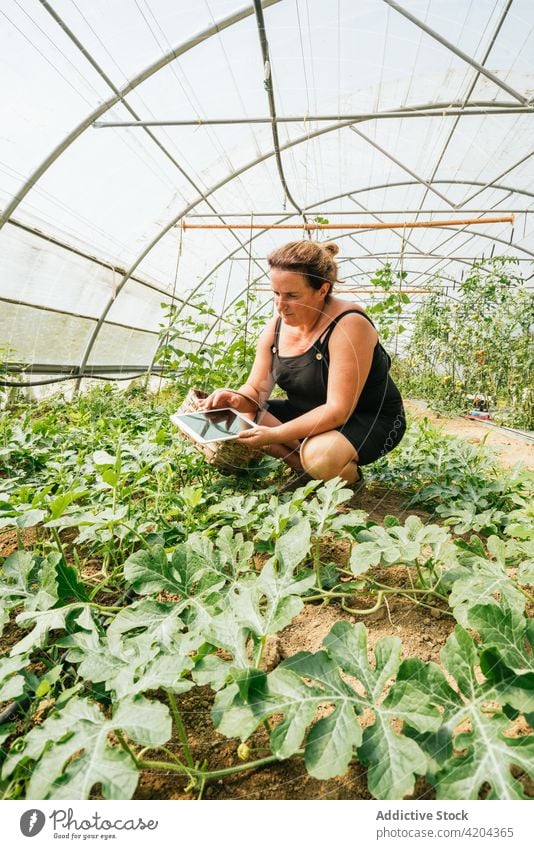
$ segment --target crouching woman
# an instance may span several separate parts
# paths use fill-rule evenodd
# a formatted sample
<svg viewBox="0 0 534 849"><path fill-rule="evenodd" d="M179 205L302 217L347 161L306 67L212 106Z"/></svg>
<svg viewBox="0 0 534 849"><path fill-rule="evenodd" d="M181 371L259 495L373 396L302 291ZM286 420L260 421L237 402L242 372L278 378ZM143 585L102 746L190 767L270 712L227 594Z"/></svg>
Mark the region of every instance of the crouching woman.
<svg viewBox="0 0 534 849"><path fill-rule="evenodd" d="M276 314L266 325L259 338L255 360L247 381L238 390L218 389L203 402L206 409L230 406L255 419L256 427L240 434L240 440L284 461L295 470L307 472L312 478L324 480L339 476L351 485L361 478L360 467L375 461L397 445L405 432L405 416L401 396L389 373L391 359L379 342L375 326L361 307L331 293L337 279L336 244L299 241L286 244L268 256ZM286 398L269 399L276 384L286 392Z"/></svg>

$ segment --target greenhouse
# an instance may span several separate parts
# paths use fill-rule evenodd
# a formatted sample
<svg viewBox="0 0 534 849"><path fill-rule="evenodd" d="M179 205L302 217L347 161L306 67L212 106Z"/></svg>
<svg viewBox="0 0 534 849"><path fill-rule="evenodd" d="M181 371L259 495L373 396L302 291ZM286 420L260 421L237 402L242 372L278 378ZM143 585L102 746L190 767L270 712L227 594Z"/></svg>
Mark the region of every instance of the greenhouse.
<svg viewBox="0 0 534 849"><path fill-rule="evenodd" d="M228 800L233 799L526 800L534 796L534 512L534 284L534 6L530 0L218 0L92 0L0 0L2 130L0 144L0 788L3 800Z"/></svg>

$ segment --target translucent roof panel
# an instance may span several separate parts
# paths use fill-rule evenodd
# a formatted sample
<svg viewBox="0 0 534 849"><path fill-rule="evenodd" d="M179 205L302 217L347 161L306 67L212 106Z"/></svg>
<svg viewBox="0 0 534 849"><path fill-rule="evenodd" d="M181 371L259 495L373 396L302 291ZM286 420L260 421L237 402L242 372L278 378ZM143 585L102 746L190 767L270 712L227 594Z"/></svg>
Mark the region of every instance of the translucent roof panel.
<svg viewBox="0 0 534 849"><path fill-rule="evenodd" d="M214 310L223 311L252 284L269 312L267 253L280 243L305 236L304 223L320 216L331 223L320 236L340 243L340 275L347 288L361 286L385 262L408 271L407 286L418 287L438 274L452 282L477 258L497 254L517 257L526 271L533 256L534 145L533 118L534 5L528 0L494 0L484 3L455 0L337 0L271 0L239 4L232 0L122 0L81 4L73 0L4 0L1 10L0 47L2 131L0 135L0 350L11 349L6 358L36 365L150 366L158 346L158 333L164 321L162 304L185 303L183 315L190 314L189 300L207 291ZM371 224L446 221L432 230L407 226L376 230ZM514 214L514 223L454 224L465 219ZM285 222L296 229L269 229Z"/></svg>

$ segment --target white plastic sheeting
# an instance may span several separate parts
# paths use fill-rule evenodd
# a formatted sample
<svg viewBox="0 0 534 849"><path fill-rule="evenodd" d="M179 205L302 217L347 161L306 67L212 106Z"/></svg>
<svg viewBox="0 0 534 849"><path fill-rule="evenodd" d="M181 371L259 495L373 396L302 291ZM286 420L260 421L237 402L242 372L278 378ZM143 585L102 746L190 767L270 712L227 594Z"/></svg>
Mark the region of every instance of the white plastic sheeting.
<svg viewBox="0 0 534 849"><path fill-rule="evenodd" d="M0 0L0 115L0 202L8 219L0 232L0 349L16 362L73 365L150 365L163 318L162 305L214 283L213 304L216 309L238 297L252 280L266 285L266 254L278 244L303 235L303 231L179 230L180 222L302 223L320 214L333 224L321 237L339 241L342 276L350 286L364 288L367 277L387 261L408 271L407 285L420 288L437 272L452 282L476 258L492 253L517 256L526 270L533 256L534 138L530 101L533 96L534 6L530 0L407 0L397 4L380 0L281 0L262 4L271 64L264 68L254 4L245 7L230 0L92 0ZM434 229L336 231L335 223L466 218L516 210L516 223ZM282 170L298 212L285 195L274 154L272 126L269 120L268 86L274 95ZM190 126L94 127L93 122L136 121L191 121ZM399 110L420 111L417 117L383 117ZM402 15L403 10L418 19L422 26ZM438 40L450 42L460 55ZM234 123L209 124L225 118Z"/></svg>

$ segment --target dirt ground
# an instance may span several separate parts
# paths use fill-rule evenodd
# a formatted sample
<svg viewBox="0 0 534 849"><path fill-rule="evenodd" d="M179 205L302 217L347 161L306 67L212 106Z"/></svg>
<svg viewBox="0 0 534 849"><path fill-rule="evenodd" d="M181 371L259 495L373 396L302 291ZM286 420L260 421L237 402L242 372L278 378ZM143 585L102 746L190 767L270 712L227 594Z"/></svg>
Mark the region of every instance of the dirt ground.
<svg viewBox="0 0 534 849"><path fill-rule="evenodd" d="M414 402L408 401L404 403L410 415L420 418L426 417L434 424L442 428L445 433L462 438L473 444L479 444L485 437L485 444L495 452L501 465L508 468L520 463L530 470L534 470L534 443L529 443L514 433L487 426L478 422L457 416L450 418L442 417Z"/></svg>
<svg viewBox="0 0 534 849"><path fill-rule="evenodd" d="M267 669L273 668L277 663L301 650L316 651L335 622L343 619L353 622L363 621L369 629L369 650L383 637L393 635L402 639L402 655L439 662L439 653L456 623L448 612L416 607L405 598L394 598L372 615L353 615L344 611L334 602L325 607L315 603L308 603L292 623L271 641L266 650ZM295 757L290 760L220 778L204 788L203 798L216 800L233 799L368 799L366 769L354 763L344 776L326 781L319 781L308 776L302 757ZM211 719L213 695L208 687L194 689L177 699L195 761L213 771L241 764L237 754L239 740L229 740L215 731ZM486 437L486 443L494 449L502 465L509 467L521 462L529 468L534 469L534 448L512 434L489 430L480 424L462 419L443 419L408 402L409 412L415 416L425 416L449 433L476 443ZM370 485L357 494L350 506L363 509L378 523L387 515L394 514L403 522L409 514L416 514L429 523L435 517L419 508L406 509L404 496L387 488ZM175 773L162 771L142 771L135 797L139 799L194 799L199 793L187 789L187 780ZM253 749L252 760L269 756L265 731L262 727L247 744ZM18 546L15 532L7 530L0 537L0 557L5 557ZM412 798L423 799L434 798L434 790L419 778ZM9 625L4 635L3 651L8 650L17 637ZM180 741L173 739L167 748L182 756ZM34 530L23 532L25 545L33 542ZM145 757L162 760L161 752L147 752ZM371 599L358 600L359 607L372 606ZM526 733L519 727L515 733Z"/></svg>
<svg viewBox="0 0 534 849"><path fill-rule="evenodd" d="M439 652L455 625L454 619L445 612L431 611L416 607L406 599L395 598L375 613L365 616L354 616L344 611L334 602L325 607L318 604L307 604L290 625L274 638L268 646L266 654L268 668L273 667L283 659L303 650L314 652L320 649L322 641L335 623L342 619L352 622L364 621L369 631L369 648L371 652L379 638L397 635L403 642L402 657L416 656L426 661L431 660L439 662ZM344 776L325 781L314 780L307 774L302 757L295 757L289 760L220 779L205 788L204 799L372 799L367 789L366 768L357 764L351 765ZM240 740L229 740L214 731L210 716L213 697L208 688L197 688L178 699L179 708L183 716L195 759L206 760L210 771L240 764L236 753ZM405 510L402 497L394 492L377 487L362 491L356 506L366 510L375 521L382 521L387 514L394 514L403 520L407 515L415 513L428 521L433 517L421 510ZM174 773L142 772L135 798L180 799L196 798L194 793L185 792L186 781ZM265 732L261 729L248 744L257 750L250 756L254 759L267 756ZM414 798L434 798L432 789L421 778L416 785ZM361 607L372 606L372 600L362 600Z"/></svg>
<svg viewBox="0 0 534 849"><path fill-rule="evenodd" d="M333 603L326 607L309 603L269 647L273 665L301 650L318 651L324 638L336 621L343 619L353 622L364 621L369 631L369 650L384 636L396 635L402 640L402 656L439 662L439 653L455 625L455 620L445 612L431 611L416 607L406 599L398 598L370 616L352 616ZM219 800L232 799L369 799L365 767L352 764L344 776L326 781L319 781L308 776L301 756L289 760L220 779L204 788L204 798ZM206 759L209 770L220 769L239 764L237 753L238 741L228 740L213 730L210 714L213 697L207 687L187 693L178 701L196 759ZM445 419L408 402L408 410L413 416L426 417L448 433L478 445L484 437L503 467L511 467L519 463L534 470L534 447L513 434L490 429L476 422L460 418ZM387 514L394 514L403 522L408 515L416 514L426 521L433 521L433 515L418 508L406 509L404 496L382 487L372 486L362 490L351 506L366 510L374 521L381 522ZM195 798L195 793L184 792L185 781L173 774L143 772L137 789L136 798L179 799ZM412 799L435 799L434 790L422 779L418 779ZM250 745L259 749L251 757L260 758L270 754L261 748L266 745L266 734L262 729L254 737ZM527 733L519 724L514 733Z"/></svg>

